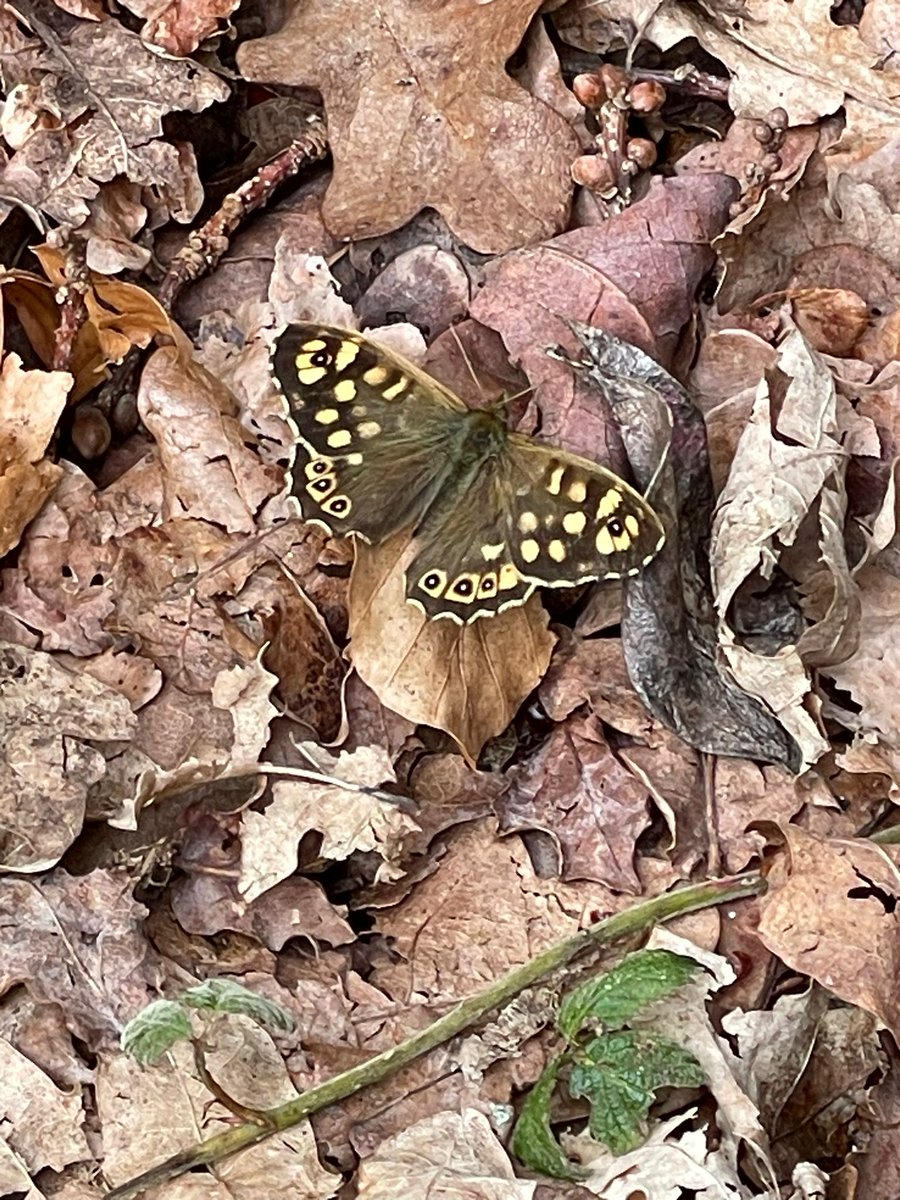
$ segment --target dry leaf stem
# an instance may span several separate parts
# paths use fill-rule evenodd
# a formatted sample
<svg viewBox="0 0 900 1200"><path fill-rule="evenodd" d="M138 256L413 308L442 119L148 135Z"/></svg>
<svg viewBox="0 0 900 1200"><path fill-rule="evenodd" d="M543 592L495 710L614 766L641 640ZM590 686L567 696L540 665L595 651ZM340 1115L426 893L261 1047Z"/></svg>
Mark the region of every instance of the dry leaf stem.
<svg viewBox="0 0 900 1200"><path fill-rule="evenodd" d="M694 911L755 896L765 890L765 881L760 874L748 873L694 885L639 903L547 948L524 964L508 971L483 991L464 1000L426 1028L388 1050L304 1092L296 1098L261 1115L259 1122L247 1123L204 1140L107 1193L109 1200L122 1200L201 1165L209 1165L295 1125L320 1110L386 1078L424 1054L455 1037L529 987L539 983L587 949L612 944L621 938L647 932L659 923Z"/></svg>

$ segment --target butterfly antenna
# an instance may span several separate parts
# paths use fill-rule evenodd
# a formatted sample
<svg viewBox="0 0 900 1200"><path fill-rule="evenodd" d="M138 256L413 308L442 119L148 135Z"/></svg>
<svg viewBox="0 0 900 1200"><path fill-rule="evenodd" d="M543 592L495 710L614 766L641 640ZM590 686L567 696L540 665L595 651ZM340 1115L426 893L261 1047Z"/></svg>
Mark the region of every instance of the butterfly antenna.
<svg viewBox="0 0 900 1200"><path fill-rule="evenodd" d="M485 394L480 380L475 370L471 359L462 341L459 336L455 326L451 324L450 331L456 343L458 349L472 380L481 396L484 398Z"/></svg>

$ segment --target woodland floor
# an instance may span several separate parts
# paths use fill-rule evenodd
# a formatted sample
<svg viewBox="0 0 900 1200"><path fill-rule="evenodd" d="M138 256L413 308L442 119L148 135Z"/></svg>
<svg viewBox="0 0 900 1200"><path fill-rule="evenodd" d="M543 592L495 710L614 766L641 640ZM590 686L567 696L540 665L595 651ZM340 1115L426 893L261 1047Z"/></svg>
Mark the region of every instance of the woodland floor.
<svg viewBox="0 0 900 1200"><path fill-rule="evenodd" d="M747 0L743 3L539 1L191 0L21 0L0 10L3 342L0 428L0 1195L94 1200L183 1152L181 1167L147 1196L539 1200L896 1199L900 1194L900 910L894 787L900 782L900 550L895 466L900 455L900 8L897 0ZM666 544L639 575L572 587L571 548L539 530L563 523L559 475L502 518L534 538L546 586L502 613L459 625L406 603L406 568L423 543L389 521L410 495L429 410L451 443L463 417L427 382L391 410L406 441L370 421L360 471L345 485L371 545L303 522L288 495L290 480L310 516L298 427L316 430L316 370L269 371L276 332L298 322L366 332L360 364L402 354L473 407L494 406L517 431L602 465L644 492L666 529ZM487 506L452 502L465 457L447 448L447 563L501 536ZM643 506L607 563L658 527ZM571 961L572 938L598 921L593 952ZM375 1057L419 1034L400 1071Z"/></svg>

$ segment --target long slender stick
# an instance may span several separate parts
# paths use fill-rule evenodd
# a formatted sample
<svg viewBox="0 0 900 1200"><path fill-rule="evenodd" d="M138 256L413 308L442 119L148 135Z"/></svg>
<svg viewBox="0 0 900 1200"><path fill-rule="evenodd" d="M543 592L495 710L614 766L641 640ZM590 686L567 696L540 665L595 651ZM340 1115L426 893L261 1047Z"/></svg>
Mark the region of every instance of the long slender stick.
<svg viewBox="0 0 900 1200"><path fill-rule="evenodd" d="M649 931L656 924L690 912L754 896L765 890L765 880L754 872L694 885L637 904L628 909L603 920L548 948L524 964L508 971L482 992L463 1001L426 1028L392 1048L312 1088L290 1101L264 1113L264 1123L248 1123L218 1134L179 1153L109 1192L107 1200L122 1200L201 1165L209 1165L301 1122L312 1114L386 1078L410 1062L456 1036L525 989L546 978L588 948L610 944L626 936Z"/></svg>

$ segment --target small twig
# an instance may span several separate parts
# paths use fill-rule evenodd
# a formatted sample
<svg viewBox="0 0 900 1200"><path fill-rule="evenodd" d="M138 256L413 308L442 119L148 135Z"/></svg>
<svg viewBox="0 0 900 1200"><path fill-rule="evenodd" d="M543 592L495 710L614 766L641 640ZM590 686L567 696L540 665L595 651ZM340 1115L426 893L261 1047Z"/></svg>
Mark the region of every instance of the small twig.
<svg viewBox="0 0 900 1200"><path fill-rule="evenodd" d="M307 128L287 148L266 164L225 199L216 214L199 229L189 235L187 243L172 262L160 286L158 298L168 312L182 288L216 265L229 247L231 236L250 213L266 204L276 188L304 166L324 158L328 149L327 128L321 115L313 114L307 120Z"/></svg>
<svg viewBox="0 0 900 1200"><path fill-rule="evenodd" d="M86 264L86 246L82 240L69 238L63 246L65 282L56 292L59 305L59 323L55 332L53 356L51 366L53 370L69 370L72 362L73 348L78 333L88 317L85 296L90 284L90 273Z"/></svg>
<svg viewBox="0 0 900 1200"><path fill-rule="evenodd" d="M265 1113L271 1128L263 1128L257 1123L249 1123L208 1138L108 1192L108 1200L123 1200L199 1166L209 1165L268 1138L272 1133L294 1127L313 1113L334 1104L368 1086L380 1082L428 1052L454 1038L529 987L538 984L589 948L608 945L630 935L648 932L656 924L690 912L751 897L765 890L765 880L758 874L746 874L695 885L635 905L553 945L524 964L509 971L483 991L455 1005L447 1014L396 1046L312 1088L296 1098Z"/></svg>

